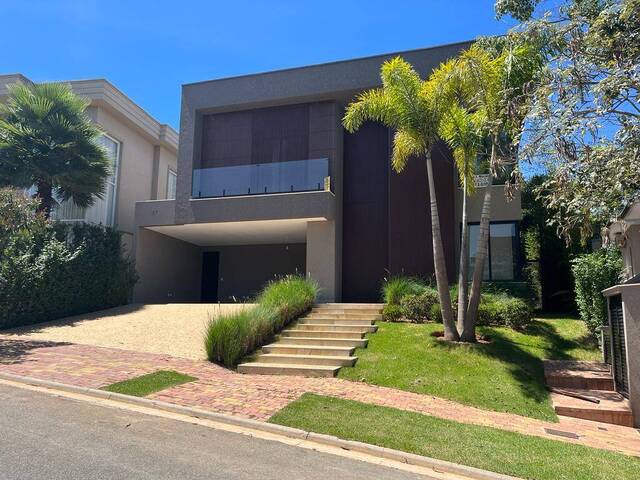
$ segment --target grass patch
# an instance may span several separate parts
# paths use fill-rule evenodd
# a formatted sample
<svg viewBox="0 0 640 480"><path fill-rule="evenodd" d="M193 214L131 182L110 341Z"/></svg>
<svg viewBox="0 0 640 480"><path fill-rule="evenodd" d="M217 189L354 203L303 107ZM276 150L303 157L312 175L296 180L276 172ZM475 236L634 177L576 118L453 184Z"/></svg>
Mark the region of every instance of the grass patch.
<svg viewBox="0 0 640 480"><path fill-rule="evenodd" d="M111 392L134 396L141 397L178 385L190 382L197 380L197 378L193 377L173 371L159 371L109 385L102 389Z"/></svg>
<svg viewBox="0 0 640 480"><path fill-rule="evenodd" d="M335 436L413 453L509 475L538 480L583 480L636 479L640 470L640 459L611 452L487 427L465 424L411 412L311 394L306 394L270 418L269 422Z"/></svg>
<svg viewBox="0 0 640 480"><path fill-rule="evenodd" d="M354 367L343 367L338 375L343 378L425 394L430 394L490 410L505 412L551 421L557 421L544 380L542 359L563 359L594 360L599 358L597 347L587 341L588 333L582 321L566 318L562 319L536 319L522 331L499 327L478 327L479 334L491 339L489 344L450 344L438 340L430 335L443 329L441 324L379 323L378 333L369 336L368 348L356 351L359 359Z"/></svg>

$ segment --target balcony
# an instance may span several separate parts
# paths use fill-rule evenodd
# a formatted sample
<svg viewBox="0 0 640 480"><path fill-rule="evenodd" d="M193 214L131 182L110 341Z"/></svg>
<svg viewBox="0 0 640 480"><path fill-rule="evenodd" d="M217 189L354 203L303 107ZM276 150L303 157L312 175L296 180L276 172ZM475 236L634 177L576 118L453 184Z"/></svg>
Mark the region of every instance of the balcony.
<svg viewBox="0 0 640 480"><path fill-rule="evenodd" d="M305 192L330 190L329 169L329 163L327 158L244 165L197 169L193 169L192 188L192 199L255 195L274 194L293 192Z"/></svg>

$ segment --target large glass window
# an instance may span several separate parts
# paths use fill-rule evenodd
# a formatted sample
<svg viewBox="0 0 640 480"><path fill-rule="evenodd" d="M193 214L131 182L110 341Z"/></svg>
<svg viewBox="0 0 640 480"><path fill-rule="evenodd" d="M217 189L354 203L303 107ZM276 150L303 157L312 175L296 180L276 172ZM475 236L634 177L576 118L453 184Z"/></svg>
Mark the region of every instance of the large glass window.
<svg viewBox="0 0 640 480"><path fill-rule="evenodd" d="M488 256L484 265L484 279L491 281L503 281L516 280L518 276L518 248L517 225L515 222L490 223L490 234L488 248ZM469 246L470 268L471 276L473 273L477 251L477 243L479 235L479 224L469 224Z"/></svg>
<svg viewBox="0 0 640 480"><path fill-rule="evenodd" d="M72 200L64 201L57 206L52 213L52 217L56 219L69 222L74 221L81 221L109 226L114 226L115 220L116 193L120 148L120 143L104 134L98 138L97 142L105 148L110 165L110 173L105 182L105 189L103 198L96 198L92 206L85 209L81 208L74 204Z"/></svg>

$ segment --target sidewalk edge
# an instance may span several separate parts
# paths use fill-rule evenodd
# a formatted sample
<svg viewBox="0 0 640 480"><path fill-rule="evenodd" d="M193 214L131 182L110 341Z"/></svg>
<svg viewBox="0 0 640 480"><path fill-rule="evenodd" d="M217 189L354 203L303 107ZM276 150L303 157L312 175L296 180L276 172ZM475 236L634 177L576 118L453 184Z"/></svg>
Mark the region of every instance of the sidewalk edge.
<svg viewBox="0 0 640 480"><path fill-rule="evenodd" d="M71 385L30 377L0 372L0 379L40 387L125 403L208 420L283 436L289 438L309 441L364 454L379 458L396 461L415 466L429 468L439 472L459 475L476 480L520 480L518 478L410 453L355 441L341 439L334 436L310 432L299 429L203 410L145 398L137 397L90 388Z"/></svg>

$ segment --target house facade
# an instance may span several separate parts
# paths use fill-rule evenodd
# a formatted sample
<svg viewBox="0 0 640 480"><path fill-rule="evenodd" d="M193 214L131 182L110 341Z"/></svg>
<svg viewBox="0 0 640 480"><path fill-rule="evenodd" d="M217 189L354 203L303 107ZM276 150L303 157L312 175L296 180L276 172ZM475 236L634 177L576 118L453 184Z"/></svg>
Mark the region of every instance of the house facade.
<svg viewBox="0 0 640 480"><path fill-rule="evenodd" d="M400 175L389 168L393 133L381 124L369 123L354 134L347 133L340 124L345 108L359 92L380 86L380 65L397 54L411 62L424 79L434 68L470 44L457 44L183 85L176 199L136 203L136 263L140 278L134 298L142 302L227 302L252 297L267 280L287 274L305 274L319 282L321 301L378 302L381 283L388 275L402 274L429 277L434 273L425 161L416 158ZM519 279L518 226L521 215L519 195L507 202L501 185L495 185L489 263L485 272L486 279L508 281ZM440 142L432 152L449 280L455 281L460 234L461 196L450 151ZM470 199L471 244L475 246L482 199L481 191Z"/></svg>
<svg viewBox="0 0 640 480"><path fill-rule="evenodd" d="M112 172L107 180L104 199L97 199L91 207L84 209L78 207L71 201L63 202L52 211L52 218L68 222L86 222L114 227L121 231L125 248L132 253L135 228L135 205L138 201L174 198L177 172L178 133L169 126L160 123L104 78L92 80L76 80L67 82L76 94L91 101L86 113L104 132L99 141L106 149L111 161ZM27 84L34 83L22 74L0 75L0 102L7 96L8 86L18 82Z"/></svg>

